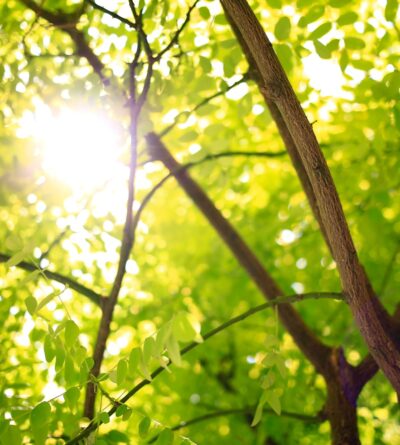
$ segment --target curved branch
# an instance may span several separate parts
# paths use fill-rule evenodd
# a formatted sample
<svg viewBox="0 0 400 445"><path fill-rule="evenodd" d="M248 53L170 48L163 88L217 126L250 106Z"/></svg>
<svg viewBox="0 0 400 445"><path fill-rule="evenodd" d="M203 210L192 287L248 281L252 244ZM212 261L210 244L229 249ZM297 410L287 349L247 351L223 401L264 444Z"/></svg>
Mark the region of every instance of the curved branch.
<svg viewBox="0 0 400 445"><path fill-rule="evenodd" d="M343 293L327 292L316 292L314 293L296 294L288 296L280 296L271 301L268 301L245 312L225 322L204 334L202 343L193 342L181 349L180 354L184 355L201 345L206 341L226 329L250 317L251 316L268 308L279 306L306 300L321 299L327 299L344 300ZM125 403L130 399L144 387L152 383L151 381L144 379L130 390L127 394L117 401L108 411L109 416L113 415L121 404ZM72 439L65 444L70 445L76 444L87 436L93 431L97 429L103 422L100 420L92 420L88 426ZM165 365L157 368L151 375L152 380L162 373L171 365L170 359Z"/></svg>
<svg viewBox="0 0 400 445"><path fill-rule="evenodd" d="M172 431L176 431L194 424L220 417L231 415L253 415L256 408L256 406L233 409L218 410L195 417L186 421L183 421L170 428ZM304 415L304 414L287 411L281 411L279 417L285 417L309 423L321 423L327 420L321 415L314 416ZM278 416L275 411L269 408L264 408L262 413ZM146 442L150 444L155 442L160 435L157 435Z"/></svg>
<svg viewBox="0 0 400 445"><path fill-rule="evenodd" d="M42 7L33 0L18 0L36 13L40 17L46 20L57 28L68 34L73 41L76 47L76 53L81 57L85 58L99 77L104 85L108 86L110 82L108 78L103 74L104 66L100 59L93 51L85 39L83 32L77 29L76 24L79 17L77 14L54 13Z"/></svg>
<svg viewBox="0 0 400 445"><path fill-rule="evenodd" d="M47 270L41 269L41 270L45 277L65 285L91 300L95 304L101 308L103 305L104 297L96 292L92 290L70 278L61 274ZM33 272L40 269L40 267L25 261L23 261L15 266L26 271ZM4 263L8 261L12 256L6 254L0 253L0 263Z"/></svg>
<svg viewBox="0 0 400 445"><path fill-rule="evenodd" d="M190 110L181 112L175 117L173 122L159 133L159 136L162 137L169 133L173 128L177 125L179 116L187 113L189 115L196 111L200 108L206 105L214 99L225 94L240 84L249 80L250 76L247 72L237 81L230 85L224 89L217 92L212 95L205 98Z"/></svg>
<svg viewBox="0 0 400 445"><path fill-rule="evenodd" d="M165 176L157 183L152 188L143 199L134 217L133 224L133 231L135 232L143 211L157 191L159 190L166 181L180 172L213 160L225 157L243 156L250 157L264 157L271 158L280 157L286 155L286 151L276 152L257 152L235 151L224 152L206 155L201 159L197 161L192 161L182 165L169 173Z"/></svg>
<svg viewBox="0 0 400 445"><path fill-rule="evenodd" d="M116 13L98 4L93 0L85 0L86 2L90 4L93 8L98 10L125 24L131 28L136 30L136 24L124 17L123 17Z"/></svg>
<svg viewBox="0 0 400 445"><path fill-rule="evenodd" d="M188 11L182 24L177 30L169 43L158 53L155 57L155 61L159 61L165 53L169 51L175 44L178 44L179 39L180 35L190 20L190 17L191 13L196 6L198 4L199 0L195 0L193 4L189 7Z"/></svg>

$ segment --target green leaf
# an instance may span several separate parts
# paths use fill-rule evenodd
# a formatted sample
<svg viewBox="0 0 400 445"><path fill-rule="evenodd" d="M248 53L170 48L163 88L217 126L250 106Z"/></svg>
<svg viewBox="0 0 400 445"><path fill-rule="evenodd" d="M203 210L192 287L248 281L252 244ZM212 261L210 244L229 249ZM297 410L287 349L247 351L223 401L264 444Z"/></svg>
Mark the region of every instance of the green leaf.
<svg viewBox="0 0 400 445"><path fill-rule="evenodd" d="M179 141L182 142L191 142L198 138L198 134L196 131L192 130L191 130L189 131L188 131L181 136L179 137Z"/></svg>
<svg viewBox="0 0 400 445"><path fill-rule="evenodd" d="M132 413L132 410L126 405L125 404L118 406L118 407L116 411L116 417L122 417L124 421L125 420L129 419Z"/></svg>
<svg viewBox="0 0 400 445"><path fill-rule="evenodd" d="M68 385L71 385L76 383L77 375L75 368L74 363L71 357L66 355L65 359L64 368L64 378Z"/></svg>
<svg viewBox="0 0 400 445"><path fill-rule="evenodd" d="M182 366L182 362L180 353L179 344L175 336L173 335L174 334L170 335L167 341L166 345L169 356L172 362L177 366Z"/></svg>
<svg viewBox="0 0 400 445"><path fill-rule="evenodd" d="M149 337L145 339L143 346L143 359L147 365L149 365L151 358L154 354L155 348L155 341L153 337Z"/></svg>
<svg viewBox="0 0 400 445"><path fill-rule="evenodd" d="M9 424L5 426L5 427L0 433L0 443L3 445L18 445L22 444L22 437L21 433L16 425L11 425Z"/></svg>
<svg viewBox="0 0 400 445"><path fill-rule="evenodd" d="M172 430L170 429L165 429L159 434L158 438L156 442L157 445L172 445L174 440L174 434Z"/></svg>
<svg viewBox="0 0 400 445"><path fill-rule="evenodd" d="M325 7L321 5L315 5L317 6L313 6L305 16L301 17L298 23L299 26L303 28L312 23L318 19L323 15L325 11Z"/></svg>
<svg viewBox="0 0 400 445"><path fill-rule="evenodd" d="M263 408L266 402L266 396L265 391L263 391L258 402L253 420L251 424L252 427L256 426L260 421L262 417L263 412Z"/></svg>
<svg viewBox="0 0 400 445"><path fill-rule="evenodd" d="M267 389L272 387L274 385L276 378L275 373L271 370L262 378L261 382L261 386L263 389Z"/></svg>
<svg viewBox="0 0 400 445"><path fill-rule="evenodd" d="M72 387L67 390L64 394L64 399L68 406L70 410L74 412L78 408L78 404L80 395L80 389L77 387Z"/></svg>
<svg viewBox="0 0 400 445"><path fill-rule="evenodd" d="M24 248L24 249L14 254L5 264L5 266L9 268L17 265L23 261L28 255L28 252L26 248Z"/></svg>
<svg viewBox="0 0 400 445"><path fill-rule="evenodd" d="M274 47L276 53L278 57L278 58L286 72L288 72L288 73L292 70L293 66L293 56L291 48L286 44L275 44Z"/></svg>
<svg viewBox="0 0 400 445"><path fill-rule="evenodd" d="M339 62L342 72L344 72L349 63L349 57L347 51L342 51L342 53L340 57Z"/></svg>
<svg viewBox="0 0 400 445"><path fill-rule="evenodd" d="M200 7L198 10L200 15L204 20L208 20L209 19L211 15L209 9L206 7Z"/></svg>
<svg viewBox="0 0 400 445"><path fill-rule="evenodd" d="M36 445L44 445L46 440L49 429L49 425L51 414L51 405L47 402L42 402L35 407L32 411L30 417L30 422L31 428Z"/></svg>
<svg viewBox="0 0 400 445"><path fill-rule="evenodd" d="M310 35L309 38L310 40L314 40L318 39L326 34L331 30L332 26L332 24L328 22L326 23L324 23L316 28Z"/></svg>
<svg viewBox="0 0 400 445"><path fill-rule="evenodd" d="M44 345L44 349L45 357L47 362L51 362L55 356L56 354L56 350L54 346L52 337L48 334L45 336Z"/></svg>
<svg viewBox="0 0 400 445"><path fill-rule="evenodd" d="M185 312L181 311L173 318L172 322L173 328L172 327L173 333L178 341L189 342L193 340L197 337L197 333L195 329L191 323L188 316Z"/></svg>
<svg viewBox="0 0 400 445"><path fill-rule="evenodd" d="M145 379L149 381L152 381L152 379L150 371L149 371L147 363L144 362L143 354L142 353L140 359L139 363L138 368L140 372Z"/></svg>
<svg viewBox="0 0 400 445"><path fill-rule="evenodd" d="M385 18L386 20L391 22L395 22L397 14L399 3L398 5L398 0L387 0L385 10Z"/></svg>
<svg viewBox="0 0 400 445"><path fill-rule="evenodd" d="M267 0L268 5L271 7L275 9L280 9L282 6L282 1L280 0Z"/></svg>
<svg viewBox="0 0 400 445"><path fill-rule="evenodd" d="M354 37L348 37L344 39L345 46L347 49L358 50L363 49L365 46L365 42L361 39Z"/></svg>
<svg viewBox="0 0 400 445"><path fill-rule="evenodd" d="M42 271L40 270L36 270L31 273L28 274L24 279L19 282L20 287L21 286L35 280L40 276L42 275Z"/></svg>
<svg viewBox="0 0 400 445"><path fill-rule="evenodd" d="M160 356L163 352L165 348L166 342L172 331L172 322L170 321L161 327L157 333L156 338L154 353L156 357Z"/></svg>
<svg viewBox="0 0 400 445"><path fill-rule="evenodd" d="M270 405L277 415L281 415L281 407L280 398L276 389L273 390L265 390L264 395L265 393L265 398L266 402Z"/></svg>
<svg viewBox="0 0 400 445"><path fill-rule="evenodd" d="M342 7L349 3L351 3L352 0L329 0L329 4L331 7L338 8Z"/></svg>
<svg viewBox="0 0 400 445"><path fill-rule="evenodd" d="M125 382L128 372L128 362L124 359L123 359L119 361L117 367L117 383L120 387Z"/></svg>
<svg viewBox="0 0 400 445"><path fill-rule="evenodd" d="M129 366L129 372L130 374L134 374L138 372L138 369L141 357L141 352L140 348L134 348L130 353L128 362Z"/></svg>
<svg viewBox="0 0 400 445"><path fill-rule="evenodd" d="M359 60L351 60L351 64L354 68L365 71L368 71L374 68L374 63L371 62L366 60L361 60L361 59Z"/></svg>
<svg viewBox="0 0 400 445"><path fill-rule="evenodd" d="M55 370L58 371L61 369L64 363L65 359L65 351L61 343L60 342L56 342L56 350L55 354L56 358L55 366Z"/></svg>
<svg viewBox="0 0 400 445"><path fill-rule="evenodd" d="M129 438L127 435L120 431L114 429L114 430L109 431L105 436L106 437L108 442L106 443L125 443L129 444L130 443Z"/></svg>
<svg viewBox="0 0 400 445"><path fill-rule="evenodd" d="M330 59L331 57L331 52L329 48L328 47L317 40L313 41L314 46L319 57L320 57L323 59Z"/></svg>
<svg viewBox="0 0 400 445"><path fill-rule="evenodd" d="M38 304L36 310L36 312L43 308L46 305L55 298L60 295L63 291L56 291L54 292L53 292L41 300Z"/></svg>
<svg viewBox="0 0 400 445"><path fill-rule="evenodd" d="M105 424L109 423L110 419L110 417L108 413L106 412L99 412L96 417L99 422Z"/></svg>
<svg viewBox="0 0 400 445"><path fill-rule="evenodd" d="M35 298L31 296L30 296L25 299L25 303L27 310L28 311L30 315L34 315L37 306L37 302Z"/></svg>
<svg viewBox="0 0 400 445"><path fill-rule="evenodd" d="M275 27L274 33L278 40L287 40L290 34L291 28L291 23L289 18L285 16L285 17L280 18Z"/></svg>
<svg viewBox="0 0 400 445"><path fill-rule="evenodd" d="M139 435L141 438L145 438L147 435L148 434L151 423L151 419L150 418L146 416L140 422L138 427L138 431Z"/></svg>
<svg viewBox="0 0 400 445"><path fill-rule="evenodd" d="M47 402L42 402L33 408L30 418L31 426L34 427L39 427L44 424L49 422L50 421L51 411L51 407L49 403Z"/></svg>
<svg viewBox="0 0 400 445"><path fill-rule="evenodd" d="M345 13L340 16L337 21L337 23L339 26L343 26L351 24L357 21L358 17L358 14L352 11Z"/></svg>
<svg viewBox="0 0 400 445"><path fill-rule="evenodd" d="M73 347L78 338L79 332L79 328L75 322L71 320L67 320L65 324L65 342L68 347Z"/></svg>

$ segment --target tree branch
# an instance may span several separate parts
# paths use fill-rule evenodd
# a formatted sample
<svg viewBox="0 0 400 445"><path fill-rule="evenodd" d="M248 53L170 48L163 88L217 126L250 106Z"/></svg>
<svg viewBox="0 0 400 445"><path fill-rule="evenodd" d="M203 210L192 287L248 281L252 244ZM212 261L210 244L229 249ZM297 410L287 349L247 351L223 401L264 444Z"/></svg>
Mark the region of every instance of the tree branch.
<svg viewBox="0 0 400 445"><path fill-rule="evenodd" d="M195 0L194 2L189 8L182 24L177 30L169 43L156 55L154 59L155 61L159 61L165 53L169 51L174 45L178 44L179 39L180 35L190 20L190 16L192 11L196 6L198 4L199 0Z"/></svg>
<svg viewBox="0 0 400 445"><path fill-rule="evenodd" d="M256 152L234 151L229 152L224 152L206 155L201 160L193 161L181 165L175 170L170 172L154 185L150 191L146 194L134 216L133 227L133 231L135 232L143 212L155 194L163 185L166 181L180 172L213 160L225 157L243 156L250 157L267 157L271 158L280 157L286 155L286 151L278 152Z"/></svg>
<svg viewBox="0 0 400 445"><path fill-rule="evenodd" d="M319 206L322 221L335 260L337 264L342 284L355 320L372 354L400 397L400 342L396 336L389 316L384 307L376 297L358 258L331 174L319 146L312 128L306 117L268 38L246 0L220 0L232 18L246 42L255 61L262 79L262 88L269 99L276 104L293 138L313 189Z"/></svg>
<svg viewBox="0 0 400 445"><path fill-rule="evenodd" d="M92 50L86 41L83 32L77 29L76 24L80 16L77 14L70 14L60 13L56 14L46 9L39 5L33 0L19 0L26 6L31 9L40 17L46 20L57 28L68 34L73 41L76 47L76 54L86 59L96 73L100 78L105 87L109 85L109 79L103 74L104 66L100 59L98 57Z"/></svg>
<svg viewBox="0 0 400 445"><path fill-rule="evenodd" d="M82 295L85 296L95 304L101 308L103 305L104 297L101 295L83 285L68 277L58 273L47 270L42 269L38 266L34 264L24 261L23 261L15 266L21 269L29 272L33 272L39 270L41 270L44 276L49 279L65 285ZM8 261L12 256L6 254L0 253L0 263L4 263Z"/></svg>
<svg viewBox="0 0 400 445"><path fill-rule="evenodd" d="M94 364L90 372L92 376L96 377L99 375L106 347L106 343L110 333L110 327L114 311L122 285L126 270L126 265L134 244L133 215L133 206L135 194L135 180L137 165L138 123L140 113L147 97L150 86L153 71L152 70L153 63L150 46L148 46L147 37L143 31L141 21L141 14L137 15L132 0L130 2L136 21L136 26L139 34L137 49L130 67L129 103L130 119L130 154L127 207L126 216L124 227L119 262L117 272L112 289L105 305L99 327L93 356ZM135 72L141 51L141 42L144 42L144 46L149 64L143 88L137 100L136 99L136 85ZM92 419L94 415L96 392L95 384L91 381L87 384L84 408L84 416Z"/></svg>
<svg viewBox="0 0 400 445"><path fill-rule="evenodd" d="M295 169L312 211L319 225L322 234L329 249L331 250L329 241L327 237L323 223L321 219L320 210L312 186L302 162L295 142L287 126L279 109L266 93L262 86L262 79L257 67L255 60L246 41L243 37L227 9L222 4L227 20L243 52L249 66L249 77L253 79L257 85L274 121Z"/></svg>
<svg viewBox="0 0 400 445"><path fill-rule="evenodd" d="M173 431L177 431L191 425L220 417L224 417L230 415L253 415L256 408L256 405L251 407L247 407L234 409L226 409L218 410L198 416L188 420L181 422L170 428ZM312 416L302 414L283 410L280 414L281 417L285 417L309 423L321 423L327 420L322 415ZM269 408L264 408L262 413L278 416L275 411ZM150 444L155 442L160 435L157 435L146 442Z"/></svg>
<svg viewBox="0 0 400 445"><path fill-rule="evenodd" d="M146 138L149 149L154 158L163 162L170 172L178 171L174 175L181 186L208 220L231 251L239 263L247 272L266 299L273 299L283 293L274 279L270 276L254 253L231 224L227 221L202 189L189 175L186 171L180 171L181 165L176 161L156 134L150 133ZM324 360L330 353L330 348L324 345L305 324L295 309L288 305L278 307L278 311L281 319L288 332L292 335L298 346L314 365L319 372L323 372Z"/></svg>
<svg viewBox="0 0 400 445"><path fill-rule="evenodd" d="M298 294L287 296L280 296L271 301L266 302L247 311L225 322L203 335L203 343L193 342L181 349L180 353L182 356L201 345L209 339L228 328L244 320L257 313L269 308L278 306L278 308L286 305L290 303L313 299L327 299L344 300L343 294L331 292L317 292L315 293ZM124 404L143 388L152 382L145 379L136 385L126 394L113 405L108 411L109 416L113 415L121 404ZM96 429L102 424L102 420L92 420L88 426L72 439L65 444L72 445L78 443ZM152 380L162 373L171 365L170 359L165 366L161 366L151 373Z"/></svg>
<svg viewBox="0 0 400 445"><path fill-rule="evenodd" d="M102 12L123 23L133 29L136 29L136 24L128 19L98 4L93 0L84 0L94 8Z"/></svg>
<svg viewBox="0 0 400 445"><path fill-rule="evenodd" d="M249 78L249 74L244 74L243 77L226 88L217 92L210 96L205 98L190 110L181 112L175 117L173 122L159 133L159 136L162 137L169 133L173 128L177 125L179 116L187 113L189 115L206 105L214 99L225 94L229 91L237 86L242 83L247 81Z"/></svg>

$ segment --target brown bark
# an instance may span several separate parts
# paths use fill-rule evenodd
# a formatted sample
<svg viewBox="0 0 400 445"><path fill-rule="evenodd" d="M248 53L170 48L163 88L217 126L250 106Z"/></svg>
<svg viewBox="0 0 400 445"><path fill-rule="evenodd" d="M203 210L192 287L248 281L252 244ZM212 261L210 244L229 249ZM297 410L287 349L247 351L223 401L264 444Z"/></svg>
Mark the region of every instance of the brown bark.
<svg viewBox="0 0 400 445"><path fill-rule="evenodd" d="M339 349L333 349L330 359L329 373L326 375L325 379L327 386L327 401L324 409L324 413L328 418L330 423L332 444L337 445L357 445L361 443L359 437L357 421L356 400L359 393L355 394L354 377L355 379L354 368L347 363L343 354L343 350Z"/></svg>
<svg viewBox="0 0 400 445"><path fill-rule="evenodd" d="M295 143L278 108L272 100L271 101L265 92L261 87L260 91L274 121L295 169L314 215L320 227L323 236L328 247L331 251L330 245L321 218L319 207L309 179L306 172L300 157ZM260 75L258 71L257 66L248 46L231 17L228 10L224 9L225 15L237 40L241 47L248 63L250 76L256 83L260 87L262 83Z"/></svg>
<svg viewBox="0 0 400 445"><path fill-rule="evenodd" d="M400 393L400 346L388 314L374 294L358 258L332 177L312 129L279 61L265 33L250 7L245 0L220 0L224 7L229 13L240 34L245 41L255 62L262 81L262 90L271 102L275 104L282 116L296 146L315 195L324 229L340 274L341 282L354 318L365 340L372 355L399 395Z"/></svg>
<svg viewBox="0 0 400 445"><path fill-rule="evenodd" d="M182 187L202 212L232 252L238 261L247 272L265 297L271 299L283 295L283 292L236 230L223 216L203 190L189 175L173 157L155 133L150 133L147 137L148 146L153 159L161 160L168 169L172 172ZM305 324L296 310L291 305L280 305L278 309L280 317L287 330L293 337L301 350L316 367L322 373L321 365L324 361L323 357L328 357L330 353L330 348L324 345Z"/></svg>

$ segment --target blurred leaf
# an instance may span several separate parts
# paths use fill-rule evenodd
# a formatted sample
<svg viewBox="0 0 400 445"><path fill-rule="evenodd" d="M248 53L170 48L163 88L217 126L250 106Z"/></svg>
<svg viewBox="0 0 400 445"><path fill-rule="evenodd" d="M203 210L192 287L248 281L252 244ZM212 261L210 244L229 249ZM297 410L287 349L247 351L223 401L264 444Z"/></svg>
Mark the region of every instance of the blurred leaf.
<svg viewBox="0 0 400 445"><path fill-rule="evenodd" d="M288 39L289 35L290 35L291 25L290 19L287 17L284 17L280 18L275 27L274 33L278 40L284 40Z"/></svg>

